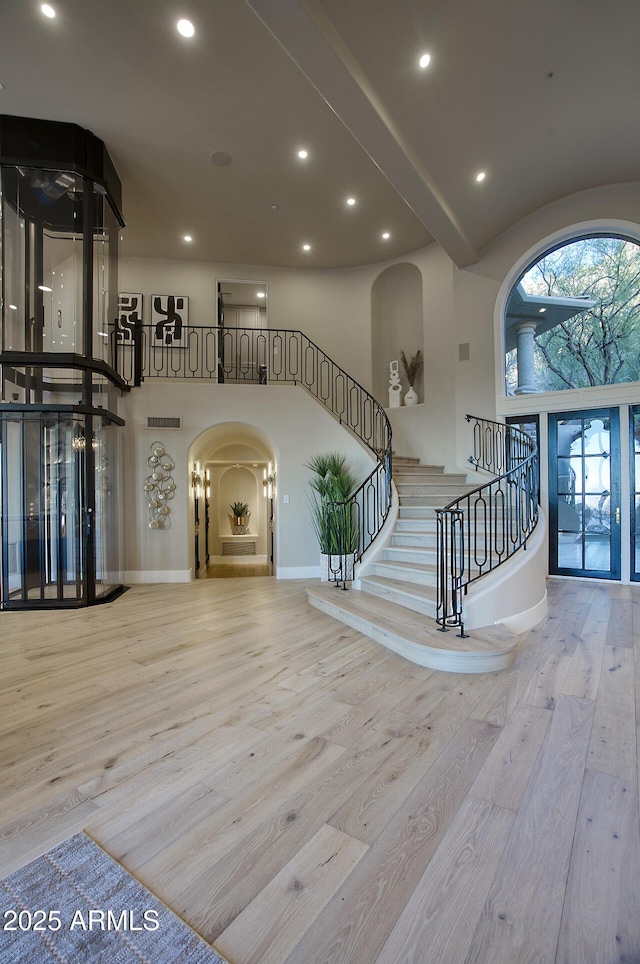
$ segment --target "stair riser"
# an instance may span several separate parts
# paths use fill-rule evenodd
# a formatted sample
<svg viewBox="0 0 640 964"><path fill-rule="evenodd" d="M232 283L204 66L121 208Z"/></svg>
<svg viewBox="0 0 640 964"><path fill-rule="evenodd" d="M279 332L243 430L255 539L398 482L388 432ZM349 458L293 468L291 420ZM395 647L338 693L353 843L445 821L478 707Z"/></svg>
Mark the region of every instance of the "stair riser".
<svg viewBox="0 0 640 964"><path fill-rule="evenodd" d="M399 518L396 523L396 532L399 533L433 535L435 538L436 530L436 523L435 518L429 519L415 519Z"/></svg>
<svg viewBox="0 0 640 964"><path fill-rule="evenodd" d="M450 485L452 486L442 486L426 484L420 484L400 483L396 485L401 502L408 497L424 497L437 499L439 504L446 504L454 499L467 494L471 489L466 486Z"/></svg>
<svg viewBox="0 0 640 964"><path fill-rule="evenodd" d="M394 550L405 550L425 551L435 553L437 546L436 534L420 534L410 535L406 533L394 533L391 538L391 545L387 551ZM421 561L417 558L416 561Z"/></svg>
<svg viewBox="0 0 640 964"><path fill-rule="evenodd" d="M403 505L401 504L399 508L399 518L403 520L411 519L422 520L433 520L433 524L435 525L436 514L435 513L435 507L426 506L416 507L409 505Z"/></svg>
<svg viewBox="0 0 640 964"><path fill-rule="evenodd" d="M372 595L388 600L413 611L421 613L435 619L436 613L436 605L434 600L413 597L407 594L369 583L366 579L362 579L362 589Z"/></svg>
<svg viewBox="0 0 640 964"><path fill-rule="evenodd" d="M427 484L447 486L448 485L467 485L467 481L466 476L462 475L446 474L431 474L407 473L402 471L393 473L393 477L396 484Z"/></svg>
<svg viewBox="0 0 640 964"><path fill-rule="evenodd" d="M399 506L407 507L443 508L451 502L460 497L461 493L449 493L414 495L410 495L399 492Z"/></svg>
<svg viewBox="0 0 640 964"><path fill-rule="evenodd" d="M444 466L430 465L423 465L418 462L414 463L406 463L400 462L396 459L392 459L392 468L394 472L415 473L421 474L422 473L440 475L444 475Z"/></svg>
<svg viewBox="0 0 640 964"><path fill-rule="evenodd" d="M392 566L386 566L383 562L373 564L373 574L379 577L400 582L404 584L418 585L422 587L430 587L435 589L436 585L436 575L435 568L433 571L413 570L408 568L402 569L397 569Z"/></svg>
<svg viewBox="0 0 640 964"><path fill-rule="evenodd" d="M431 547L420 544L415 544L415 549L405 544L398 546L393 540L397 537L392 537L392 542L392 546L384 550L383 557L385 561L390 561L402 563L413 563L421 565L435 565L437 558L435 544Z"/></svg>

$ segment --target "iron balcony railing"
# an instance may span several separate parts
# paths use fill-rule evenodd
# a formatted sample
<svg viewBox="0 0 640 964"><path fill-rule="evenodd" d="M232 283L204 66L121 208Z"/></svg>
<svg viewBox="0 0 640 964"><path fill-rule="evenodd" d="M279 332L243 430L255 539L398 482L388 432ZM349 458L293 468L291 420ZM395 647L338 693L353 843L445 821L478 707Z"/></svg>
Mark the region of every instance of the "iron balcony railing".
<svg viewBox="0 0 640 964"><path fill-rule="evenodd" d="M360 558L376 537L385 522L391 503L391 426L383 406L300 330L207 327L187 325L175 326L138 325L129 329L118 328L111 333L113 365L127 384L136 386L145 378L214 379L219 383L264 385L271 384L301 385L337 419L370 449L378 464L347 503L328 505L328 542L337 544L338 550L329 560L330 579L343 585L352 578L349 564Z"/></svg>
<svg viewBox="0 0 640 964"><path fill-rule="evenodd" d="M436 511L437 541L437 620L442 631L459 627L459 635L464 637L463 601L468 585L500 566L521 548L525 548L538 522L538 453L536 444L530 436L515 427L468 415L466 421L473 424L473 454L468 460L477 469L491 472L496 477Z"/></svg>

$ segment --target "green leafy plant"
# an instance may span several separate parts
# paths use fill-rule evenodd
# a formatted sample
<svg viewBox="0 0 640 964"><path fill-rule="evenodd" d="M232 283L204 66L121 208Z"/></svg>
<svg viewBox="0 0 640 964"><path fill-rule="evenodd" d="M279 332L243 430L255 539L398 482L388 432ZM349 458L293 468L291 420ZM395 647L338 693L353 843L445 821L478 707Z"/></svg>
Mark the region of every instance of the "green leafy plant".
<svg viewBox="0 0 640 964"><path fill-rule="evenodd" d="M249 510L249 504L245 502L238 501L228 505L234 516L234 517L239 518L243 517L247 515Z"/></svg>
<svg viewBox="0 0 640 964"><path fill-rule="evenodd" d="M346 464L346 457L336 453L329 453L313 457L306 465L313 473L308 483L312 491L310 505L314 530L318 539L321 553L333 555L356 552L358 545L358 527L356 513L356 507L350 500L357 486L356 480Z"/></svg>
<svg viewBox="0 0 640 964"><path fill-rule="evenodd" d="M409 386L413 387L422 366L422 353L419 349L416 354L412 356L410 360L408 360L403 350L401 352L401 361Z"/></svg>

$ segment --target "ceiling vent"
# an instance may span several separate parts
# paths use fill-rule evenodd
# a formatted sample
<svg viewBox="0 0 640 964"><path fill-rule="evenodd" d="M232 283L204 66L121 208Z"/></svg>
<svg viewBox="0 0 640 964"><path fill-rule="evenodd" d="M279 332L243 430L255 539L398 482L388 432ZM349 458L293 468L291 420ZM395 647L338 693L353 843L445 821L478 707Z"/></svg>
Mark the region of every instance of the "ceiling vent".
<svg viewBox="0 0 640 964"><path fill-rule="evenodd" d="M146 423L147 429L161 429L180 430L182 427L182 417L176 417L147 416Z"/></svg>

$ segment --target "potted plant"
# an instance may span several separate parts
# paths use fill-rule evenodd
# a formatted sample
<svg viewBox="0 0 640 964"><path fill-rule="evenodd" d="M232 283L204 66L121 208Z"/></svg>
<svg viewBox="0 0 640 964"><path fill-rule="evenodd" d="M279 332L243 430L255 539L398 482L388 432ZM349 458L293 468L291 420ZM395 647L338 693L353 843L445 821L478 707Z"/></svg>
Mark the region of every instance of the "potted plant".
<svg viewBox="0 0 640 964"><path fill-rule="evenodd" d="M245 502L237 501L228 505L232 513L229 517L232 533L236 535L244 535L248 530L249 521L250 517L249 504Z"/></svg>
<svg viewBox="0 0 640 964"><path fill-rule="evenodd" d="M417 404L418 400L418 395L414 388L414 385L422 366L422 353L419 349L417 353L408 360L403 350L401 352L401 360L409 386L409 388L404 398L404 402L405 406L412 406Z"/></svg>
<svg viewBox="0 0 640 964"><path fill-rule="evenodd" d="M313 526L319 543L321 558L321 581L352 581L355 557L358 548L359 534L355 504L350 500L357 486L355 478L347 466L345 457L336 452L314 456L306 466L312 473L309 483L312 493L310 500Z"/></svg>

